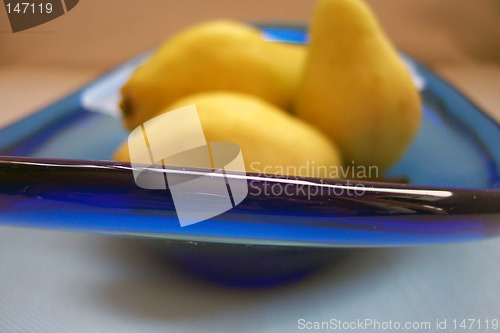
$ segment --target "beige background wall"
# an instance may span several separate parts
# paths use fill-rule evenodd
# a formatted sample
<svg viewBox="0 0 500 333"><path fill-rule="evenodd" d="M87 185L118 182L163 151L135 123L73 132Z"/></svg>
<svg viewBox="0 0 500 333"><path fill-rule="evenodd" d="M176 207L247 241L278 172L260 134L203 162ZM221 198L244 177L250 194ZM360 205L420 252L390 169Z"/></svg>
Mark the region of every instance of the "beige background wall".
<svg viewBox="0 0 500 333"><path fill-rule="evenodd" d="M78 6L67 14L51 22L24 32L11 34L5 10L0 10L0 90L0 97L4 105L10 108L6 119L13 120L19 114L46 104L144 50L156 45L175 32L196 22L217 18L231 18L250 21L308 23L315 1L307 0L81 0ZM497 97L500 86L500 0L368 0L386 30L398 47L430 66L464 90L479 104L494 113L498 112ZM15 89L22 86L30 88L29 101L22 92L26 89ZM0 113L6 113L5 108Z"/></svg>
<svg viewBox="0 0 500 333"><path fill-rule="evenodd" d="M76 8L63 17L31 30L15 34L10 33L5 11L0 11L0 62L25 62L45 64L87 65L109 67L149 47L156 45L175 31L199 21L223 17L254 21L307 23L315 2L310 0L211 0L81 0ZM500 0L368 0L370 4L378 15L386 30L398 46L423 61L430 63L441 61L456 61L467 56L490 62L500 62Z"/></svg>

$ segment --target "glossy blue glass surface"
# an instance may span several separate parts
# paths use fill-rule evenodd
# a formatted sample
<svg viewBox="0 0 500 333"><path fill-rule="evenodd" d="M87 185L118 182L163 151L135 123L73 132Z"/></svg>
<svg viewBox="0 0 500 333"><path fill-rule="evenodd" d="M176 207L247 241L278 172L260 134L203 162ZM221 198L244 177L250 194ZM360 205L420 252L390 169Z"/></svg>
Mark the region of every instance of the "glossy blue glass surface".
<svg viewBox="0 0 500 333"><path fill-rule="evenodd" d="M228 176L253 184L248 197L236 208L210 220L184 228L179 226L169 192L143 190L135 185L129 163L108 162L112 153L127 136L119 119L111 114L93 112L83 106L83 95L93 87L109 84L127 68L133 68L143 60L141 56L115 70L83 90L27 118L0 131L0 155L9 156L0 159L0 224L64 228L111 234L155 237L165 239L240 244L321 247L397 246L485 239L500 234L500 127L463 96L428 70L406 57L423 82L422 91L424 120L417 138L399 162L385 176L409 179L409 184L372 183L360 182L368 190L363 196L355 197L344 195L305 195L331 186L351 188L357 183L338 180L264 178L253 175L243 178L233 175ZM303 29L263 28L263 35L269 40L302 43L308 38ZM295 196L278 195L269 197L258 193L271 186L280 187L291 186L297 189ZM165 172L179 172L172 167ZM306 188L302 195L299 188Z"/></svg>

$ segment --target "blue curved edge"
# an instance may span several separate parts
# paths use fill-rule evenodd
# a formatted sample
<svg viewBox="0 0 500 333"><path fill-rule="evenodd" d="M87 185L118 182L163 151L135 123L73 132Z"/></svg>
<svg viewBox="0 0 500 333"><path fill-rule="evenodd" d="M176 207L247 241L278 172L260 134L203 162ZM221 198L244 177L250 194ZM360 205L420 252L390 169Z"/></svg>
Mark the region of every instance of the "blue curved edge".
<svg viewBox="0 0 500 333"><path fill-rule="evenodd" d="M230 243L331 247L362 246L396 246L463 241L484 239L500 235L500 190L427 189L401 184L374 183L345 180L296 179L273 176L242 175L227 173L232 182L245 182L249 189L249 195L238 206L209 220L186 227L180 227L169 190L145 190L136 186L130 164L125 163L4 157L0 161L0 176L3 185L0 189L0 215L2 224L77 229L111 234L159 237L170 239ZM271 186L288 189L270 196L265 190ZM341 187L345 190L336 194L320 190L330 186ZM166 168L164 173L193 172L197 170ZM363 184L363 193L353 194L359 184ZM193 210L198 206L193 202Z"/></svg>

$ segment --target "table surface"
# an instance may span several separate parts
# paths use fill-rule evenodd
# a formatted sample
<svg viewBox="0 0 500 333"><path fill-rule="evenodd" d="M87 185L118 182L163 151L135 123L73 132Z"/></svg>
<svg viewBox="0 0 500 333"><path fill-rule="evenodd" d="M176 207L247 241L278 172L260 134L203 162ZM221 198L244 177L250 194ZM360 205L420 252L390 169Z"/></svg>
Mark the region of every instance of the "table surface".
<svg viewBox="0 0 500 333"><path fill-rule="evenodd" d="M473 319L490 320L500 318L500 239L473 243L406 248L357 250L342 261L301 281L275 288L258 290L233 289L216 286L179 271L129 241L113 237L46 230L0 227L0 333L49 332L236 332L292 332L298 330L298 320L315 321L371 319L379 321L432 322L432 329L421 332L437 332L435 320L447 320L448 330L453 320ZM8 124L55 101L102 74L102 67L70 65L17 63L0 63L0 126ZM500 65L489 62L442 62L433 69L450 80L500 122ZM55 34L26 35L22 38L53 38ZM40 48L41 59L55 56ZM9 48L2 51L14 57L15 52Z"/></svg>

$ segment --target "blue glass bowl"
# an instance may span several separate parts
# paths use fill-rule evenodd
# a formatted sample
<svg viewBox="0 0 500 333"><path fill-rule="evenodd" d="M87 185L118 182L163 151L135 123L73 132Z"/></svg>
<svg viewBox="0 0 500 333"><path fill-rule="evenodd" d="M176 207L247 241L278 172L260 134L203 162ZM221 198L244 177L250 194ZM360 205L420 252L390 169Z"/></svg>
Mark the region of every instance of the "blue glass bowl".
<svg viewBox="0 0 500 333"><path fill-rule="evenodd" d="M130 74L149 54L143 54L68 97L0 131L0 224L21 226L61 228L146 239L184 267L217 281L240 284L269 284L300 276L339 255L339 248L416 245L487 239L500 234L500 126L457 91L430 71L407 56L402 55L412 72L423 99L423 122L417 137L399 162L383 176L388 178L409 180L404 184L392 183L294 178L227 175L238 182L251 182L248 196L240 205L225 213L204 222L180 228L169 191L144 190L135 185L130 164L109 161L112 153L127 137L116 110L117 91ZM278 26L262 27L263 36L270 40L298 43L306 43L307 35L304 29ZM347 195L348 189L355 189L357 184L364 186L364 194L359 196ZM325 188L344 189L344 194L324 192ZM169 168L164 172L175 173L179 169ZM286 186L293 197L281 191Z"/></svg>

